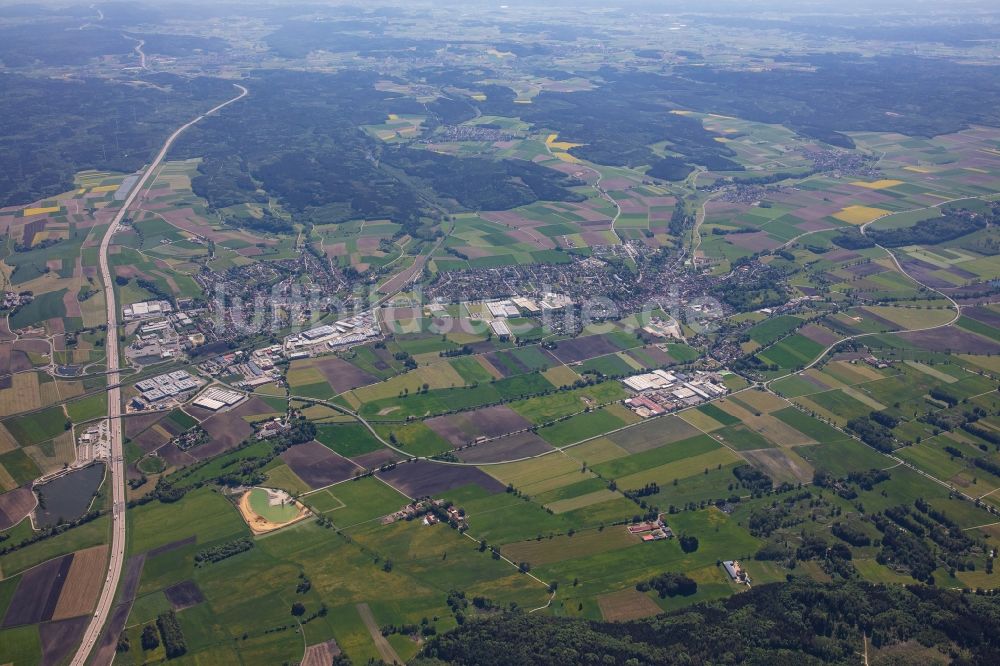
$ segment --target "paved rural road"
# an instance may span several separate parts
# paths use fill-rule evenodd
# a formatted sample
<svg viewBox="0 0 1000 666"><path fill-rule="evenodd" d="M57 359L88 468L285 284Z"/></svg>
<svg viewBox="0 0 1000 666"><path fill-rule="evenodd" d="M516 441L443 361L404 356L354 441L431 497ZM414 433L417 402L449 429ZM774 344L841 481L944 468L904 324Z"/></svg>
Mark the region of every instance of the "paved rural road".
<svg viewBox="0 0 1000 666"><path fill-rule="evenodd" d="M190 121L176 130L166 141L157 155L131 190L105 234L100 245L99 262L106 300L108 325L107 362L109 388L108 393L108 416L110 424L111 454L110 466L112 495L112 541L107 577L95 612L72 662L72 666L84 666L98 641L112 608L125 558L126 533L125 496L125 476L119 379L119 346L117 342L117 308L108 257L111 239L138 195L153 175L177 137L200 120L247 95L248 91L244 86L233 84L240 90L240 94Z"/></svg>

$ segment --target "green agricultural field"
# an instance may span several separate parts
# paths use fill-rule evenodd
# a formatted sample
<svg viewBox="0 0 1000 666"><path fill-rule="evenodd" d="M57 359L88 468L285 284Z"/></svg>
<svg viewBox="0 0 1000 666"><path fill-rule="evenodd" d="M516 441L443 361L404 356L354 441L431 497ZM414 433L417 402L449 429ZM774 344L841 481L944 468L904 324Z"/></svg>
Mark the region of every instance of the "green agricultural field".
<svg viewBox="0 0 1000 666"><path fill-rule="evenodd" d="M706 453L721 448L720 444L706 435L698 435L693 437L643 452L606 462L593 467L594 471L606 478L613 479L630 475L645 470Z"/></svg>
<svg viewBox="0 0 1000 666"><path fill-rule="evenodd" d="M166 418L182 429L186 430L197 425L197 421L185 412L179 409L175 409L170 412Z"/></svg>
<svg viewBox="0 0 1000 666"><path fill-rule="evenodd" d="M770 414L817 442L831 442L848 437L834 428L818 420L794 407L787 407Z"/></svg>
<svg viewBox="0 0 1000 666"><path fill-rule="evenodd" d="M93 546L110 542L110 518L106 515L97 519L66 531L58 535L32 544L0 556L0 564L5 576L10 576L53 558Z"/></svg>
<svg viewBox="0 0 1000 666"><path fill-rule="evenodd" d="M609 354L609 355L598 357L585 362L577 369L582 373L595 372L607 376L621 376L635 373L636 369L616 354Z"/></svg>
<svg viewBox="0 0 1000 666"><path fill-rule="evenodd" d="M618 381L610 381L584 388L563 391L535 398L512 402L510 407L533 423L540 424L580 412L587 407L624 399L628 394Z"/></svg>
<svg viewBox="0 0 1000 666"><path fill-rule="evenodd" d="M804 366L813 360L824 350L825 346L799 334L794 334L782 340L776 344L759 353L758 357L766 363L775 363L782 368L792 368Z"/></svg>
<svg viewBox="0 0 1000 666"><path fill-rule="evenodd" d="M67 414L74 423L79 423L99 418L107 415L107 394L102 392L83 399L71 402L66 405Z"/></svg>
<svg viewBox="0 0 1000 666"><path fill-rule="evenodd" d="M31 414L4 420L3 424L19 443L26 445L31 444L37 444L53 438L66 430L66 418L61 407L52 407Z"/></svg>
<svg viewBox="0 0 1000 666"><path fill-rule="evenodd" d="M29 625L0 631L0 658L6 663L17 664L40 663L42 654L41 643L37 625Z"/></svg>
<svg viewBox="0 0 1000 666"><path fill-rule="evenodd" d="M207 487L188 493L182 502L170 504L155 502L138 507L130 515L131 526L128 531L129 553L140 553L193 535L201 543L248 534L248 530L233 503Z"/></svg>
<svg viewBox="0 0 1000 666"><path fill-rule="evenodd" d="M782 315L773 317L753 326L747 333L751 339L763 346L771 344L792 331L803 323L800 318L788 315Z"/></svg>
<svg viewBox="0 0 1000 666"><path fill-rule="evenodd" d="M63 299L67 289L62 289L37 295L31 303L22 307L10 317L10 327L14 329L21 328L42 323L49 319L56 318L62 318L66 316L66 309Z"/></svg>
<svg viewBox="0 0 1000 666"><path fill-rule="evenodd" d="M382 444L373 436L369 430L359 423L347 423L349 424L325 425L318 426L316 439L332 450L341 455L347 457L362 455L383 448Z"/></svg>
<svg viewBox="0 0 1000 666"><path fill-rule="evenodd" d="M699 406L696 410L710 417L716 421L724 425L733 425L739 423L740 419L726 412L714 404L709 403Z"/></svg>
<svg viewBox="0 0 1000 666"><path fill-rule="evenodd" d="M493 375L475 358L469 357L463 357L450 360L450 364L462 378L466 384L486 383L494 379Z"/></svg>
<svg viewBox="0 0 1000 666"><path fill-rule="evenodd" d="M618 416L604 409L600 409L591 412L580 414L550 426L539 429L538 434L544 439L555 446L560 446L577 442L606 433L621 427L626 424Z"/></svg>
<svg viewBox="0 0 1000 666"><path fill-rule="evenodd" d="M665 570L690 570L715 564L717 560L732 557L732 553L746 554L756 552L759 542L749 535L730 518L714 509L678 514L669 519L672 529L678 533L692 532L704 535L696 552L688 554L682 552L676 540L664 541L605 552L589 557L568 560L540 567L539 571L548 578L563 581L571 581L576 578L587 581L587 594L601 594L631 587L637 583Z"/></svg>
<svg viewBox="0 0 1000 666"><path fill-rule="evenodd" d="M417 456L431 456L452 450L453 446L421 422L407 424L377 425L375 427L379 435L410 455Z"/></svg>
<svg viewBox="0 0 1000 666"><path fill-rule="evenodd" d="M795 450L799 455L811 463L815 468L824 470L837 475L846 475L853 471L863 471L875 468L880 469L888 466L893 463L889 458L869 447L853 439L844 438L833 441L825 441L821 444L799 447Z"/></svg>
<svg viewBox="0 0 1000 666"><path fill-rule="evenodd" d="M32 458L27 455L23 449L16 449L0 455L0 464L13 481L15 486L20 486L29 484L41 475L42 472Z"/></svg>
<svg viewBox="0 0 1000 666"><path fill-rule="evenodd" d="M402 9L390 27L379 12L248 11L230 2L207 28L169 6L133 21L55 5L3 13L6 127L0 153L0 273L9 292L33 295L0 329L0 518L14 524L0 534L0 665L68 662L52 650L86 609L60 615L71 599L48 599L43 620L21 623L17 585L54 558L111 541L110 485L98 490L90 523L43 531L24 518L31 481L73 462L75 435L107 413L107 347L149 334L140 321L104 331L101 238L117 210L127 219L107 251L118 306L160 298L201 321L177 331L182 344L199 329L208 339L175 358L122 361L126 402L139 380L184 367L208 381L219 353L272 354L277 374L246 403L212 413L186 403L127 415L126 558L141 567L115 664L545 663L734 662L993 663L998 582L991 554L1000 535L1000 307L991 301L1000 270L1000 71L993 67L996 22L979 21L968 40L969 11L942 2L866 36L854 27L886 22L876 3L820 17L804 4L757 30L733 30L739 18L722 12L688 26L632 5L628 19L524 6ZM644 420L622 403L634 395L618 378L662 368L719 374L731 394ZM248 95L187 129L126 211L114 192L172 130L231 96L236 75L249 72ZM361 336L292 361L296 330L357 315ZM207 329L221 304L260 296L274 308L260 329ZM143 631L174 610L187 654L168 657L165 644L143 649ZM310 513L280 529L256 535L239 511L239 499L273 523L298 517L298 503L272 503L268 490L285 490ZM496 336L487 302L520 296L539 303L510 313L511 336ZM273 417L289 426L229 440L226 427ZM698 591L660 598L654 577L688 575ZM212 440L184 451L163 442L202 423ZM673 537L646 541L628 528L659 519ZM681 336L656 338L642 327L675 317ZM752 587L728 579L725 560L739 560L753 578ZM211 379L239 388L242 377L233 363ZM138 69L137 31L144 33L152 72ZM52 376L62 364L83 368L81 377ZM722 304L696 312L700 294ZM194 82L173 74L206 72Z"/></svg>
<svg viewBox="0 0 1000 666"><path fill-rule="evenodd" d="M640 489L649 483L654 482L667 489L662 500L677 499L673 489L683 486L686 493L688 484L687 480L693 477L698 481L708 476L706 472L718 472L743 460L727 448L719 448L712 451L688 457L620 477L616 481L622 489ZM709 482L708 487L712 487L718 493L724 494L728 487L718 482L718 473Z"/></svg>
<svg viewBox="0 0 1000 666"><path fill-rule="evenodd" d="M266 469L266 487L281 489L296 495L310 490L310 486L297 476L291 468L283 464L278 464L281 460L274 460Z"/></svg>

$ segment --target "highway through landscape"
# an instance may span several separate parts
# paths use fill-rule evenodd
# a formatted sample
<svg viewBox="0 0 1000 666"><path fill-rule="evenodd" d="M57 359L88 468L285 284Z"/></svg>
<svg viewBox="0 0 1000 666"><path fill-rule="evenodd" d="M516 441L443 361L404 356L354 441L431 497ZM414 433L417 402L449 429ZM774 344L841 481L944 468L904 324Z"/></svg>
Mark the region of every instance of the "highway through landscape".
<svg viewBox="0 0 1000 666"><path fill-rule="evenodd" d="M146 168L127 196L102 239L99 252L99 262L106 300L108 327L107 361L108 379L108 410L110 445L109 471L112 494L112 540L107 575L97 607L71 664L75 666L84 666L98 642L103 628L112 610L125 558L126 542L126 523L125 474L121 410L119 347L117 343L118 313L111 270L109 264L109 248L113 237L137 197L153 176L174 142L183 132L204 118L245 97L249 92L244 86L233 84L241 91L238 95L220 104L177 129L165 142L154 159Z"/></svg>

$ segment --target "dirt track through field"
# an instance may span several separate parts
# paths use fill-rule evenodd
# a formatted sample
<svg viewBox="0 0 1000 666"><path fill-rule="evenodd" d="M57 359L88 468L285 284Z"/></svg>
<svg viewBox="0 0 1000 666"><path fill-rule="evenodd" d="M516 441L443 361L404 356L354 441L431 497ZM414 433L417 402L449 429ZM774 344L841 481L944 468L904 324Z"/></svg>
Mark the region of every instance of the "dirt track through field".
<svg viewBox="0 0 1000 666"><path fill-rule="evenodd" d="M399 656L383 635L367 603L361 603L356 606L358 612L370 634L382 660L388 664L392 664L396 663L401 664L405 663Z"/></svg>

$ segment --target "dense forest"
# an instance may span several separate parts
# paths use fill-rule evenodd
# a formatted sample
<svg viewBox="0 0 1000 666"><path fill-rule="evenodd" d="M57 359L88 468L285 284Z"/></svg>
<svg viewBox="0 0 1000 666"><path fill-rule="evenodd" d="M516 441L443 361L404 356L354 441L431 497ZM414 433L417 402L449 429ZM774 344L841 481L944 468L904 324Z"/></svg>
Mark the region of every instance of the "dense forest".
<svg viewBox="0 0 1000 666"><path fill-rule="evenodd" d="M132 85L93 79L43 79L0 73L0 114L4 129L0 136L0 206L24 204L69 190L76 171L91 169L131 172L148 162L172 131L199 113L233 95L234 89L230 83L212 78L186 78L165 74L150 75Z"/></svg>
<svg viewBox="0 0 1000 666"><path fill-rule="evenodd" d="M565 188L578 183L556 171L524 161L463 158L386 145L365 133L359 126L384 122L389 113L426 113L424 107L413 99L374 89L375 75L363 72L345 72L332 75L285 71L261 71L247 82L252 94L245 104L230 108L190 129L179 141L172 157L204 157L192 188L217 208L260 199L258 187L281 201L299 220L322 224L358 218L391 218L412 233L420 232L422 218L441 210L466 209L504 209L540 200L579 200L579 196ZM447 113L456 112L449 107L441 109Z"/></svg>
<svg viewBox="0 0 1000 666"><path fill-rule="evenodd" d="M601 74L610 80L604 85L593 90L568 93L543 92L529 105L514 104L514 91L500 86L486 86L487 100L478 104L484 114L517 116L540 127L550 128L559 132L561 140L585 144L570 151L575 155L598 163L619 166L653 165L653 176L674 180L683 179L696 163L717 170L742 170L741 165L729 159L736 153L713 139L715 135L705 130L699 120L668 112L671 107L668 90L660 86L650 86L646 75L621 73L607 68ZM679 154L679 158L659 158L648 146L668 140L670 150ZM661 83L664 77L652 77L652 82Z"/></svg>
<svg viewBox="0 0 1000 666"><path fill-rule="evenodd" d="M726 70L702 67L684 67L674 77L664 77L660 86L670 90L675 101L695 109L732 115L764 123L781 123L807 136L840 146L853 147L853 141L840 131L893 131L912 136L930 136L957 131L973 124L1000 125L1000 69L911 56L887 56L866 58L842 54L813 54L802 59L816 71L770 69L759 72Z"/></svg>
<svg viewBox="0 0 1000 666"><path fill-rule="evenodd" d="M1000 663L1000 599L923 586L889 586L855 582L824 584L794 578L791 583L763 585L718 602L704 603L643 620L620 623L601 622L510 612L467 621L463 626L430 640L416 664L540 665L614 664L636 666L643 664L861 664L866 637L872 654L902 663L918 654L923 662L935 659L971 664Z"/></svg>
<svg viewBox="0 0 1000 666"><path fill-rule="evenodd" d="M940 217L919 221L912 226L886 229L870 229L865 232L875 242L886 247L899 247L920 244L939 244L986 228L987 220L975 213L965 210L948 210Z"/></svg>

